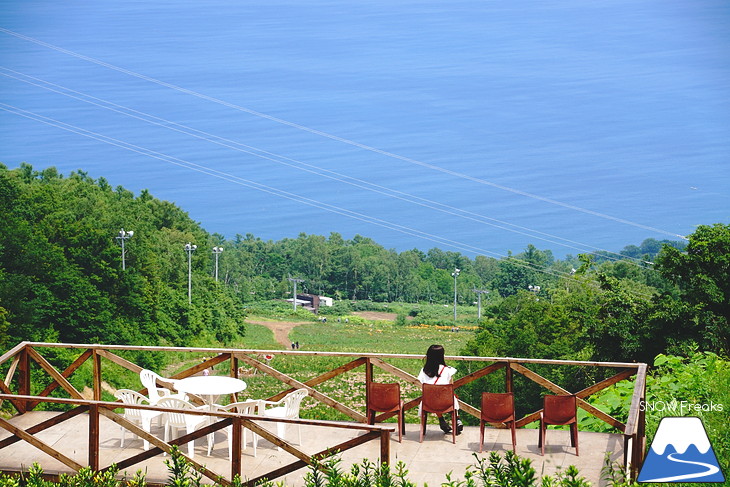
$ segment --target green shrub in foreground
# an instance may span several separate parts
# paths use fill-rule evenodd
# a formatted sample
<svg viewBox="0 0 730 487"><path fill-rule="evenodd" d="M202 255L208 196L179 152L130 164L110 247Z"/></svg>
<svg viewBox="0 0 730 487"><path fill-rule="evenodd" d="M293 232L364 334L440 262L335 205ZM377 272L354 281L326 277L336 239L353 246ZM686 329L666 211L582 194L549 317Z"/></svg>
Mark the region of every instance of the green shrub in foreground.
<svg viewBox="0 0 730 487"><path fill-rule="evenodd" d="M476 464L467 468L462 481L449 474L442 486L451 487L590 487L590 483L580 476L576 467L571 466L553 476L538 478L530 460L519 457L509 450L503 458L496 452L491 453L488 460L475 454ZM417 487L415 483L408 479L408 471L404 462L398 462L394 465L375 463L367 459L351 466L349 471L342 470L339 456L333 456L315 462L304 477L305 487ZM145 476L139 470L132 479L115 479L118 471L115 465L103 472L94 472L86 466L73 476L62 475L57 482L44 480L42 468L36 463L30 469L27 475L16 476L0 475L0 487L50 487L58 485L62 487L145 487ZM201 487L203 477L182 455L177 447L173 447L170 460L164 461L170 473L166 485L172 487ZM283 482L265 481L258 485L265 487L285 487ZM232 482L232 487L241 487L242 481L237 475Z"/></svg>
<svg viewBox="0 0 730 487"><path fill-rule="evenodd" d="M112 465L107 471L95 472L89 467L81 468L78 473L74 475L61 474L57 482L44 479L43 474L43 469L35 462L30 468L28 474L18 476L4 475L0 476L0 487L53 487L57 486L66 487L146 487L145 475L139 470L132 479L115 479L118 472L116 465Z"/></svg>

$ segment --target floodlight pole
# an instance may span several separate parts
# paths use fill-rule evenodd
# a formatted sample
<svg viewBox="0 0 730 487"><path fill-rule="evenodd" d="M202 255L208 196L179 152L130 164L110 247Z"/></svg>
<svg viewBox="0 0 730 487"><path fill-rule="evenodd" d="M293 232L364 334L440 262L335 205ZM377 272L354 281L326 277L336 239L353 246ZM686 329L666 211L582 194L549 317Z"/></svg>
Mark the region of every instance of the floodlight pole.
<svg viewBox="0 0 730 487"><path fill-rule="evenodd" d="M223 251L224 249L221 247L216 247L213 247L213 251L212 251L215 256L215 281L218 282L219 256Z"/></svg>
<svg viewBox="0 0 730 487"><path fill-rule="evenodd" d="M197 249L197 245L194 245L189 242L184 246L184 250L188 253L188 289L189 305L192 301L191 295L192 297L191 272L191 257L193 252Z"/></svg>
<svg viewBox="0 0 730 487"><path fill-rule="evenodd" d="M454 278L454 307L453 311L454 319L454 323L456 323L457 317L457 277L459 276L460 270L461 269L455 268L455 271L451 274Z"/></svg>
<svg viewBox="0 0 730 487"><path fill-rule="evenodd" d="M134 235L134 231L126 231L122 228L119 233L115 238L121 243L122 255L122 269L126 271L125 254L126 256L125 244L125 240L129 239Z"/></svg>

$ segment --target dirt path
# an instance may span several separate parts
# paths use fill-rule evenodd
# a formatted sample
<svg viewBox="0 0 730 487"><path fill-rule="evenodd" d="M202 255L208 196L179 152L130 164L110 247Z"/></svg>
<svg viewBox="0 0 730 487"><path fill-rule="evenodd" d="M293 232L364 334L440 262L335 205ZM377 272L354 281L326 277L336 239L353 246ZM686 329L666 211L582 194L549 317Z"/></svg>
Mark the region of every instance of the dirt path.
<svg viewBox="0 0 730 487"><path fill-rule="evenodd" d="M266 327L272 330L274 334L274 339L280 344L289 349L291 345L291 341L289 338L289 332L297 326L306 323L298 322L284 322L262 321L246 321L249 323L261 325Z"/></svg>
<svg viewBox="0 0 730 487"><path fill-rule="evenodd" d="M264 326L272 330L276 342L287 348L291 348L291 339L289 338L289 334L295 327L307 323L305 322L287 322L246 320L250 323ZM360 316L373 321L386 320L390 321L395 320L397 316L396 313L380 312L354 312L353 315Z"/></svg>
<svg viewBox="0 0 730 487"><path fill-rule="evenodd" d="M94 399L93 395L93 391L94 390L87 386L80 392L83 398L88 400L92 400ZM117 390L110 386L106 381L101 381L102 390L106 391L112 394L116 394Z"/></svg>
<svg viewBox="0 0 730 487"><path fill-rule="evenodd" d="M354 312L351 314L367 319L376 321L381 320L393 321L397 318L397 314L390 312L368 311L361 311L359 312Z"/></svg>
<svg viewBox="0 0 730 487"><path fill-rule="evenodd" d="M291 341L289 338L289 332L297 326L306 323L304 322L286 322L266 321L248 320L245 322L264 326L272 330L275 341L283 346L287 349L291 349ZM173 371L179 369L183 364L181 363L169 364L162 373L167 376L173 373ZM194 365L194 361L187 365Z"/></svg>

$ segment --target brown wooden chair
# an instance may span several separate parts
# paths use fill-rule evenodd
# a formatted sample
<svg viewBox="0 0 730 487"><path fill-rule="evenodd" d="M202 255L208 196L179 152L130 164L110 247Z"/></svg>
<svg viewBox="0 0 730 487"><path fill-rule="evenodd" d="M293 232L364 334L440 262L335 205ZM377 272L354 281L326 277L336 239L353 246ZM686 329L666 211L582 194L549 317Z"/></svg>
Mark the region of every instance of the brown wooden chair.
<svg viewBox="0 0 730 487"><path fill-rule="evenodd" d="M540 422L539 441L538 445L541 449L541 454L544 455L545 435L547 425L570 425L571 446L575 447L577 456L579 455L578 448L577 407L577 399L575 395L544 395L544 408L540 413Z"/></svg>
<svg viewBox="0 0 730 487"><path fill-rule="evenodd" d="M452 419L452 442L456 443L457 426L456 419L455 398L453 384L441 385L423 384L422 395L420 426L420 442L423 442L428 413L434 413L438 415L442 415L450 412Z"/></svg>
<svg viewBox="0 0 730 487"><path fill-rule="evenodd" d="M374 424L375 420L376 412L387 413L397 412L398 432L398 441L402 443L402 437L405 432L404 409L404 402L401 398L399 383L378 383L370 382L368 389L368 399L367 410L368 424Z"/></svg>
<svg viewBox="0 0 730 487"><path fill-rule="evenodd" d="M513 452L516 451L516 437L515 414L514 397L513 393L495 393L483 392L481 402L480 431L479 453L483 452L484 435L485 423L502 423L510 427L511 431L512 439Z"/></svg>

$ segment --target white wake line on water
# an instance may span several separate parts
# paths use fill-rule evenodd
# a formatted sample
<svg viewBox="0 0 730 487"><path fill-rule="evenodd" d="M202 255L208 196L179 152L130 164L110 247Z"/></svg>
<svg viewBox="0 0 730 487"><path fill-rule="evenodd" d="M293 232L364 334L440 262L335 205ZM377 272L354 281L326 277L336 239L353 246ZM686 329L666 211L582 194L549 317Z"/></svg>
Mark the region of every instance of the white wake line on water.
<svg viewBox="0 0 730 487"><path fill-rule="evenodd" d="M673 462L696 465L709 468L707 471L699 473L685 474L676 476L643 480L641 482L674 482L684 480L696 479L712 475L720 471L718 467L714 465L706 463L684 460L672 457L678 453L673 453L667 456L667 459Z"/></svg>
<svg viewBox="0 0 730 487"><path fill-rule="evenodd" d="M100 66L186 94L217 104L240 111L303 131L408 163L481 184L583 213L620 223L686 240L687 237L668 231L591 210L513 188L502 185L486 180L403 156L322 131L276 117L241 106L163 81L87 56L42 41L4 28L0 27L1 32L15 37Z"/></svg>
<svg viewBox="0 0 730 487"><path fill-rule="evenodd" d="M241 152L269 161L340 182L447 214L562 246L581 252L592 252L601 251L606 253L605 257L611 260L625 260L645 269L652 269L643 265L644 261L582 243L465 210L389 188L277 154L203 131L99 98L4 67L0 65L1 75L86 103L161 127L213 143L220 146ZM550 237L559 241L549 239L544 237ZM577 248L574 244L582 246Z"/></svg>

